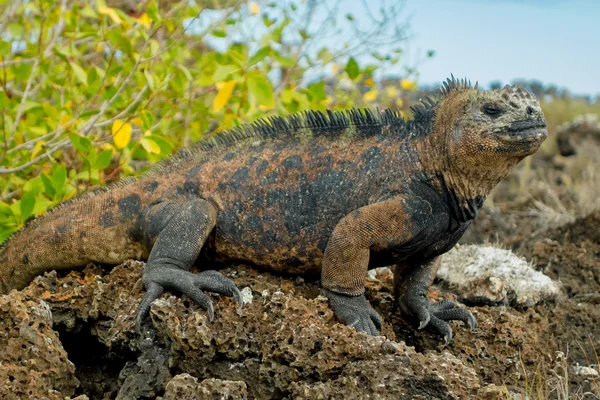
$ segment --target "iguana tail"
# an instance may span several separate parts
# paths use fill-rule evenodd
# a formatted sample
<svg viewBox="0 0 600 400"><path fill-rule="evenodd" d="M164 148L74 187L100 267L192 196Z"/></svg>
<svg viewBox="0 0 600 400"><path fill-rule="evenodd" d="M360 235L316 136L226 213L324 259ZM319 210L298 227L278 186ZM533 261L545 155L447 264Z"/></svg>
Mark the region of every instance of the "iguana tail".
<svg viewBox="0 0 600 400"><path fill-rule="evenodd" d="M7 293L12 289L21 289L30 283L35 276L52 269L67 269L85 265L90 262L117 264L131 258L146 258L148 253L136 235L136 227L139 223L143 201L142 197L135 193L135 187L127 186L82 196L65 203L26 224L24 228L14 234L0 246L0 294Z"/></svg>

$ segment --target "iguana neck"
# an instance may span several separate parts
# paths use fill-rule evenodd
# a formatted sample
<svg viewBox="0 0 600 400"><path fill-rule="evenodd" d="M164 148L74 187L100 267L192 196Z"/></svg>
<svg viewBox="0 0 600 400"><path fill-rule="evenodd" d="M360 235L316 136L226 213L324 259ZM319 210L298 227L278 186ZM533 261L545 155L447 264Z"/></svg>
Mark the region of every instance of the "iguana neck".
<svg viewBox="0 0 600 400"><path fill-rule="evenodd" d="M440 193L444 195L457 220L464 222L473 219L486 198L492 190L513 168L519 161L518 159L508 162L500 168L492 162L475 168L461 164L459 160L454 160L448 149L443 135L438 135L434 132L425 138L422 146L418 146L418 153L427 175L426 179L439 189Z"/></svg>

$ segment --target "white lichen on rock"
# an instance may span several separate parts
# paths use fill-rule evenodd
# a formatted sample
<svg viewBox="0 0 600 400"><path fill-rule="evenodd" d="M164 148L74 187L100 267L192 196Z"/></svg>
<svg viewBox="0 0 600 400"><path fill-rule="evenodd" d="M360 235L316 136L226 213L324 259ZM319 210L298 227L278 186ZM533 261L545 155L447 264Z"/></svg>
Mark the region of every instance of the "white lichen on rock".
<svg viewBox="0 0 600 400"><path fill-rule="evenodd" d="M243 287L245 288L241 289L242 300L243 304L251 304L253 300L253 298L252 289L249 287Z"/></svg>
<svg viewBox="0 0 600 400"><path fill-rule="evenodd" d="M462 246L457 246L443 256L437 276L448 284L462 298L476 304L509 304L515 306L529 306L547 300L555 298L560 292L558 284L541 272L535 270L531 264L511 251L490 246L466 245Z"/></svg>

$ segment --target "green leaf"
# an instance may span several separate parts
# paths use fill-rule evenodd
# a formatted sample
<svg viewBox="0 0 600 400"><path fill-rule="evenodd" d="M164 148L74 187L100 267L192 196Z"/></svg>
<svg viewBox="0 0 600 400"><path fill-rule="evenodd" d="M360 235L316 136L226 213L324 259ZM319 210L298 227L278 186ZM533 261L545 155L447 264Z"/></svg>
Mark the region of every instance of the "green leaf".
<svg viewBox="0 0 600 400"><path fill-rule="evenodd" d="M22 107L23 112L24 111L31 111L42 107L40 103L34 101L26 100Z"/></svg>
<svg viewBox="0 0 600 400"><path fill-rule="evenodd" d="M262 61L268 56L271 54L271 48L268 46L263 46L265 47L261 47L249 60L247 65L252 66Z"/></svg>
<svg viewBox="0 0 600 400"><path fill-rule="evenodd" d="M188 69L183 65L179 63L178 62L177 66L184 74L186 78L188 81L192 81L193 80L192 75Z"/></svg>
<svg viewBox="0 0 600 400"><path fill-rule="evenodd" d="M78 81L79 81L86 86L88 85L87 79L87 75L83 68L76 64L72 62L69 62L69 63L75 74Z"/></svg>
<svg viewBox="0 0 600 400"><path fill-rule="evenodd" d="M146 78L146 80L151 91L154 91L156 87L156 85L154 77L150 71L146 70L144 70L144 74Z"/></svg>
<svg viewBox="0 0 600 400"><path fill-rule="evenodd" d="M4 202L0 202L0 215L9 216L14 216L13 210L11 208L8 204Z"/></svg>
<svg viewBox="0 0 600 400"><path fill-rule="evenodd" d="M54 204L51 200L49 200L43 196L39 195L35 197L35 206L33 212L33 214L38 215L44 212L50 207Z"/></svg>
<svg viewBox="0 0 600 400"><path fill-rule="evenodd" d="M52 184L54 188L55 188L57 193L61 193L66 181L66 178L67 174L65 166L61 164L57 164L53 170L52 175Z"/></svg>
<svg viewBox="0 0 600 400"><path fill-rule="evenodd" d="M161 20L161 18L158 6L156 1L150 1L147 6L147 13L151 20L157 22Z"/></svg>
<svg viewBox="0 0 600 400"><path fill-rule="evenodd" d="M155 124L155 120L153 114L148 110L143 110L139 115L142 121L143 126L142 126L144 131L150 130L154 125Z"/></svg>
<svg viewBox="0 0 600 400"><path fill-rule="evenodd" d="M32 191L28 191L21 197L19 208L20 206L21 220L24 222L32 213L35 206L36 199L35 198L35 193Z"/></svg>
<svg viewBox="0 0 600 400"><path fill-rule="evenodd" d="M314 101L319 101L324 100L328 97L325 91L325 85L324 81L319 81L308 86L309 95L311 100Z"/></svg>
<svg viewBox="0 0 600 400"><path fill-rule="evenodd" d="M160 148L160 154L169 154L171 151L173 147L169 142L162 137L157 135L150 135L146 137L154 141Z"/></svg>
<svg viewBox="0 0 600 400"><path fill-rule="evenodd" d="M10 54L11 52L11 45L9 42L2 40L0 40L0 56L2 56L4 57Z"/></svg>
<svg viewBox="0 0 600 400"><path fill-rule="evenodd" d="M291 67L297 64L297 59L291 57L281 56L278 55L276 58L280 65L284 67Z"/></svg>
<svg viewBox="0 0 600 400"><path fill-rule="evenodd" d="M75 148L77 150L81 152L88 152L93 146L91 142L88 138L81 136L75 133L69 133L69 138L72 144Z"/></svg>
<svg viewBox="0 0 600 400"><path fill-rule="evenodd" d="M25 29L22 24L15 22L8 24L7 29L8 27L8 31L12 37L19 37L23 35L25 31Z"/></svg>
<svg viewBox="0 0 600 400"><path fill-rule="evenodd" d="M231 73L232 73L239 70L240 68L236 66L232 65L224 65L218 67L212 76L212 77L213 82L218 82L225 81Z"/></svg>
<svg viewBox="0 0 600 400"><path fill-rule="evenodd" d="M11 227L7 229L5 228L4 227L1 231L0 229L0 243L4 242L6 240L15 232L20 228L16 227Z"/></svg>
<svg viewBox="0 0 600 400"><path fill-rule="evenodd" d="M359 75L360 71L359 66L354 57L351 57L348 61L345 70L350 78L351 79L353 80Z"/></svg>
<svg viewBox="0 0 600 400"><path fill-rule="evenodd" d="M103 170L109 166L112 158L112 149L106 149L108 150L103 150L98 156L95 163L95 168L99 170Z"/></svg>
<svg viewBox="0 0 600 400"><path fill-rule="evenodd" d="M214 36L220 38L225 38L226 36L226 32L224 30L218 29L216 29L211 32L211 34Z"/></svg>
<svg viewBox="0 0 600 400"><path fill-rule="evenodd" d="M45 188L45 192L49 197L54 198L56 192L53 186L52 180L45 174L41 172L40 176Z"/></svg>
<svg viewBox="0 0 600 400"><path fill-rule="evenodd" d="M96 149L92 149L88 155L82 157L84 161L86 164L87 169L94 170L95 170L95 166L97 154L97 150Z"/></svg>
<svg viewBox="0 0 600 400"><path fill-rule="evenodd" d="M268 108L275 108L275 101L273 89L272 85L266 77L262 75L249 75L247 81L248 89L251 99L252 97L257 104L264 106Z"/></svg>

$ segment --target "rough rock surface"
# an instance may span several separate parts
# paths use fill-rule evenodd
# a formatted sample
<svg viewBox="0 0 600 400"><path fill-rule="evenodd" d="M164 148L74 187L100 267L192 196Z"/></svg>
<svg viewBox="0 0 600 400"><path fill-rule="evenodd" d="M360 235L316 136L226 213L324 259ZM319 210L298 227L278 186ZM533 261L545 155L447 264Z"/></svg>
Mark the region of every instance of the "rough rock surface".
<svg viewBox="0 0 600 400"><path fill-rule="evenodd" d="M509 250L490 246L458 245L443 256L437 276L448 284L459 296L462 301L468 304L490 304L526 307L548 300L554 300L560 293L559 285L541 272L534 269L533 265Z"/></svg>
<svg viewBox="0 0 600 400"><path fill-rule="evenodd" d="M571 120L557 127L556 131L557 137L557 144L561 155L566 156L572 156L577 154L577 149L583 146L592 146L596 147L600 141L600 122L598 116L590 113L577 116Z"/></svg>
<svg viewBox="0 0 600 400"><path fill-rule="evenodd" d="M163 399L166 400L194 400L198 399L213 400L244 400L248 398L247 393L247 385L242 381L230 381L210 378L199 382L198 379L186 373L175 376L167 385Z"/></svg>
<svg viewBox="0 0 600 400"><path fill-rule="evenodd" d="M525 398L534 379L550 382L556 377L550 372L568 342L569 379L584 390L598 390L593 351L600 336L597 301L600 242L587 232L598 227L598 214L524 245L522 254L534 261L538 269L562 282L568 299L558 307L549 301L523 309L504 306L471 306L480 328L470 333L463 324L453 321L454 341L445 347L438 336L429 330L417 331L413 319L401 316L393 301L393 276L389 268L372 271L367 282L367 296L385 321L380 337L368 337L336 322L315 278L273 275L245 266L231 266L221 271L235 280L245 295L244 313L239 316L231 299L213 294L215 321L208 322L205 312L186 299L166 292L151 308L151 319L145 323L143 341L134 333L134 319L143 291L141 281L142 262L128 262L111 270L93 266L61 276L53 272L37 278L28 288L1 298L2 347L9 338L19 338L22 321L45 321L37 330L41 338L56 340L55 352L32 352L19 341L2 359L0 387L6 390L6 357L36 360L26 368L29 377L39 375L36 391L49 399L75 395L82 399L124 398L219 398L380 399L501 399L509 393ZM428 295L435 301L458 296L435 288ZM60 342L76 367L69 363Z"/></svg>
<svg viewBox="0 0 600 400"><path fill-rule="evenodd" d="M8 295L0 297L0 356L0 398L8 400L13 399L37 398L60 399L72 395L79 383L75 376L75 366L69 361L57 334L53 329L52 315L49 307L43 300L31 300L22 292L13 291Z"/></svg>
<svg viewBox="0 0 600 400"><path fill-rule="evenodd" d="M229 298L214 296L215 321L208 322L205 312L182 297L166 294L152 306L151 319L144 328L146 339L141 342L134 332L134 316L142 294L140 282L142 263L128 262L105 274L97 267L91 266L80 272L72 272L62 279L52 272L39 277L19 295L25 298L43 298L51 307L65 346L77 368L77 375L81 382L75 394L84 394L92 398L114 397L123 398L169 396L183 389L183 376L176 379L172 375L187 373L199 380L200 384L191 383L186 391L198 389L203 393L214 393L218 385L206 379L219 379L245 383L248 398L328 398L335 393L348 398L408 398L448 399L475 397L480 389L488 393L490 388L482 384L475 370L450 352L435 349L419 352L401 342L392 341L383 336L371 337L336 322L325 298L320 296L317 282L306 283L300 278L279 277L242 266L227 268L222 272L234 278L239 286L252 288L253 301L245 306L244 315L237 315L235 304ZM386 324L384 331L392 340L395 336L390 324ZM231 396L243 396L245 391L231 388ZM370 283L372 289L382 282ZM391 285L383 291L389 295ZM468 336L469 332L463 329L460 333Z"/></svg>

